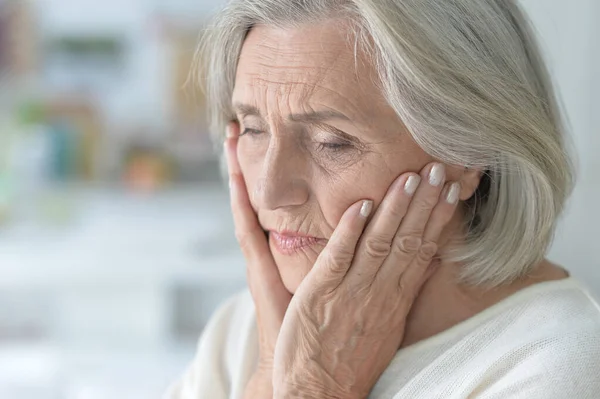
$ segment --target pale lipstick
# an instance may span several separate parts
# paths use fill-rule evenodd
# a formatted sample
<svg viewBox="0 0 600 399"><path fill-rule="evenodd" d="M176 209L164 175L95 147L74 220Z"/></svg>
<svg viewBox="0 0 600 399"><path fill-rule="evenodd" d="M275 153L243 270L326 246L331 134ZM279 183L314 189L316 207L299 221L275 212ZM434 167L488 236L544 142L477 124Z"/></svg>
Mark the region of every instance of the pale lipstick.
<svg viewBox="0 0 600 399"><path fill-rule="evenodd" d="M270 231L270 237L271 241L277 250L283 254L290 255L302 249L304 249L317 244L323 240L315 237L301 235L290 233L281 233Z"/></svg>

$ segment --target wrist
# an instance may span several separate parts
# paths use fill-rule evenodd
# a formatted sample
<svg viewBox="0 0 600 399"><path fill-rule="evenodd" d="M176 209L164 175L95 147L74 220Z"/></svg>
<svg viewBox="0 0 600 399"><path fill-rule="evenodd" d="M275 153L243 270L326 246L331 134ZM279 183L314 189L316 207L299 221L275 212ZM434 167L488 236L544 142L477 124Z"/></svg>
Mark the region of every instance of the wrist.
<svg viewBox="0 0 600 399"><path fill-rule="evenodd" d="M296 386L287 386L276 389L273 395L273 399L286 399L290 398L299 399L313 399L317 398L322 399L365 399L363 397L346 393L336 393L328 392L324 390L316 388L312 388L305 386L300 387Z"/></svg>
<svg viewBox="0 0 600 399"><path fill-rule="evenodd" d="M285 384L274 387L273 399L286 399L290 398L299 399L312 399L316 398L323 399L364 399L366 396L346 392L334 391L320 387L312 386L308 384L296 385L287 383Z"/></svg>
<svg viewBox="0 0 600 399"><path fill-rule="evenodd" d="M320 363L313 361L305 361L302 367L291 367L287 370L278 369L273 375L273 379L274 399L285 399L289 398L300 399L365 399L368 395L370 389L366 392L356 385L356 379L351 377L346 373L345 378L341 378L335 379L333 373L327 371L322 367Z"/></svg>
<svg viewBox="0 0 600 399"><path fill-rule="evenodd" d="M248 382L245 389L243 399L273 399L273 389L272 374L268 373L268 371L261 369L257 369Z"/></svg>

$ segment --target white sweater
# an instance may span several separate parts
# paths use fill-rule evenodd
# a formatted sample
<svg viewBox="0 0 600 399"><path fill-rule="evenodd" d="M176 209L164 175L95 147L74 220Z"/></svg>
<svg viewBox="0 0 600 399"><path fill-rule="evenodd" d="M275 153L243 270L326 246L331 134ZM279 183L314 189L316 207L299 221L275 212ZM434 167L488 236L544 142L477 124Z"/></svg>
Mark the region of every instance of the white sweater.
<svg viewBox="0 0 600 399"><path fill-rule="evenodd" d="M524 289L469 319L439 334L398 351L390 364L371 391L369 398L417 399L454 398L594 399L600 397L600 306L573 277L564 280L540 283ZM236 399L242 397L244 389L256 363L258 351L256 322L252 298L246 290L226 302L213 316L200 339L195 358L181 379L172 385L164 397L170 399Z"/></svg>

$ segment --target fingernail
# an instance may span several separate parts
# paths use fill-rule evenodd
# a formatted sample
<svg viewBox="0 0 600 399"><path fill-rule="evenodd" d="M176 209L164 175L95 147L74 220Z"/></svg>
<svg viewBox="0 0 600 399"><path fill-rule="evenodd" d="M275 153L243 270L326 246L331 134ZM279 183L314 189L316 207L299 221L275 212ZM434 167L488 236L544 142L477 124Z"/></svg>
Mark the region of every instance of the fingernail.
<svg viewBox="0 0 600 399"><path fill-rule="evenodd" d="M226 127L226 136L227 138L231 138L232 136L232 130L230 125L228 124Z"/></svg>
<svg viewBox="0 0 600 399"><path fill-rule="evenodd" d="M230 193L233 194L234 192L235 186L232 180L230 178L229 180L229 185Z"/></svg>
<svg viewBox="0 0 600 399"><path fill-rule="evenodd" d="M444 179L444 165L439 163L435 163L437 164L434 164L430 172L429 177L429 183L433 186L439 186L442 182Z"/></svg>
<svg viewBox="0 0 600 399"><path fill-rule="evenodd" d="M415 175L411 175L407 180L404 186L405 193L409 195L410 195L414 194L419 185L420 181L421 181L420 177Z"/></svg>
<svg viewBox="0 0 600 399"><path fill-rule="evenodd" d="M454 204L457 203L459 197L460 191L460 184L456 182L451 185L449 189L446 197L446 201L450 204Z"/></svg>
<svg viewBox="0 0 600 399"><path fill-rule="evenodd" d="M361 208L360 213L362 217L367 218L370 214L372 210L373 206L373 201L371 200L365 200L362 205Z"/></svg>

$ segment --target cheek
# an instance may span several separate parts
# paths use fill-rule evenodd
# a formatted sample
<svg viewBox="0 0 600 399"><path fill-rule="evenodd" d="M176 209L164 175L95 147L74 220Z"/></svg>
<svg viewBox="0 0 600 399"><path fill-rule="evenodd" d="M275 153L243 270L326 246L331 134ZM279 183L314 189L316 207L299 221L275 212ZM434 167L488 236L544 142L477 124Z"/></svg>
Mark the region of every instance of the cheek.
<svg viewBox="0 0 600 399"><path fill-rule="evenodd" d="M351 205L361 200L369 199L374 201L375 206L378 206L396 176L394 172L385 167L383 163L366 160L357 164L332 178L324 179L315 190L315 194L324 217L330 229L329 233L331 234L339 222L342 216Z"/></svg>
<svg viewBox="0 0 600 399"><path fill-rule="evenodd" d="M399 145L392 144L373 152L356 164L331 177L321 184L316 194L325 219L332 232L346 210L352 205L360 200L369 199L373 201L376 209L383 199L392 183L401 175L408 172L419 173L423 167L433 159L417 146Z"/></svg>

